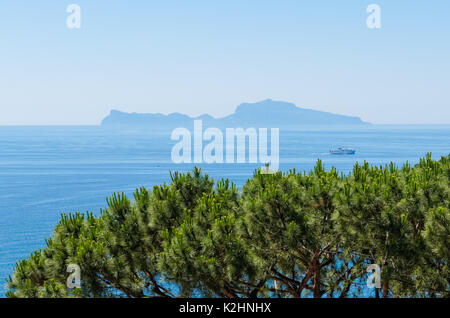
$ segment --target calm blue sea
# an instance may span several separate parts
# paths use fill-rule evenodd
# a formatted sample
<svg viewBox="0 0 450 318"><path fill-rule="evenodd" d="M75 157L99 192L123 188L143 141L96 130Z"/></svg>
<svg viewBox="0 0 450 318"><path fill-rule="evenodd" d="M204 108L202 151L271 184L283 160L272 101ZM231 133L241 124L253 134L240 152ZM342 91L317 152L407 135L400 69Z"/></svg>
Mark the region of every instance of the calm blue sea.
<svg viewBox="0 0 450 318"><path fill-rule="evenodd" d="M186 171L192 168L193 164L172 164L171 159L171 149L175 142L170 140L170 133L156 133L149 131L113 131L98 127L0 127L0 297L4 297L6 277L13 272L15 261L28 256L33 250L45 247L45 238L49 237L62 212L89 211L96 213L105 205L105 198L115 192L124 192L130 195L138 186L146 186L150 188L154 185L169 181L169 171L179 170ZM400 164L408 160L413 164L428 152L432 152L434 158L450 154L450 126L373 126L355 128L325 127L304 128L296 131L280 131L280 170L295 168L300 171L311 169L319 157L327 167L335 166L347 174L356 161L366 161L378 165L393 161ZM260 164L198 164L205 172L215 178L229 178L241 187ZM329 155L328 150L337 147L350 147L356 149L356 155L342 156Z"/></svg>

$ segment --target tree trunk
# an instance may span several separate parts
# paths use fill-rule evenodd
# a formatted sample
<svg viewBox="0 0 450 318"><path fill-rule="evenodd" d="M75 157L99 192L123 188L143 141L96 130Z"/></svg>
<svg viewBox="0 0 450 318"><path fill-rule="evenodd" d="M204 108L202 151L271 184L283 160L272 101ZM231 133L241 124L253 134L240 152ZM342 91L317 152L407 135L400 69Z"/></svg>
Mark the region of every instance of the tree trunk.
<svg viewBox="0 0 450 318"><path fill-rule="evenodd" d="M383 293L383 298L387 298L389 293L389 285L387 281L383 281L382 285Z"/></svg>
<svg viewBox="0 0 450 318"><path fill-rule="evenodd" d="M320 298L321 296L321 278L320 267L318 263L318 260L315 260L314 263L314 288L313 290L314 298Z"/></svg>

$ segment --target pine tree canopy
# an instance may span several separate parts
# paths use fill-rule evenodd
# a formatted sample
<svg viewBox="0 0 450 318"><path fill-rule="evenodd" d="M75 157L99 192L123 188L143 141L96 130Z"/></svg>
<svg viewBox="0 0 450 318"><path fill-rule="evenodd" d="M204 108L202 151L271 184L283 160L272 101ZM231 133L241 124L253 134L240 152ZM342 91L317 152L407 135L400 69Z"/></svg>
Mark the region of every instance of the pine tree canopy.
<svg viewBox="0 0 450 318"><path fill-rule="evenodd" d="M258 169L240 190L229 179L216 182L196 168L187 174L171 173L171 183L155 186L150 190L143 187L136 190L132 199L123 194L113 194L100 214L80 213L63 214L44 248L19 261L7 282L7 297L247 297L450 297L450 156L433 161L429 154L413 167L407 162L401 168L394 165L372 166L367 163L355 164L352 172L346 176L333 168L326 170L321 161L309 173L299 173L294 170L267 175ZM381 269L381 287L372 289L367 287L368 267L376 263ZM80 266L80 287L67 288L69 264Z"/></svg>

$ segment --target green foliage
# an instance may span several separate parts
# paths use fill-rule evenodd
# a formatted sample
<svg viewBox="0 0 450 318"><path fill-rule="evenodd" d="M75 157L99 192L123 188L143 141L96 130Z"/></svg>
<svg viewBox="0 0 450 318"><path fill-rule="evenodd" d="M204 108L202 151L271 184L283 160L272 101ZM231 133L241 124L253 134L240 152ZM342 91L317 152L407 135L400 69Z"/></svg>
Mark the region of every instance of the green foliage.
<svg viewBox="0 0 450 318"><path fill-rule="evenodd" d="M172 173L172 183L154 187L150 192L144 188L137 189L131 200L123 194L115 194L107 199L107 206L97 217L89 213L63 214L45 248L18 262L14 272L7 281L7 297L318 297L353 297L362 295L367 276L368 264L378 264L381 268L382 289L373 291L374 297L450 297L450 291L450 156L434 162L429 154L413 168L407 163L400 168L392 164L382 167L371 166L367 163L355 164L352 174L344 177L333 168L327 172L320 161L310 173L298 173L294 170L285 173L265 174L257 170L240 191L227 179L216 183L198 169L186 174ZM69 290L66 285L68 264L77 264L81 270L81 288Z"/></svg>

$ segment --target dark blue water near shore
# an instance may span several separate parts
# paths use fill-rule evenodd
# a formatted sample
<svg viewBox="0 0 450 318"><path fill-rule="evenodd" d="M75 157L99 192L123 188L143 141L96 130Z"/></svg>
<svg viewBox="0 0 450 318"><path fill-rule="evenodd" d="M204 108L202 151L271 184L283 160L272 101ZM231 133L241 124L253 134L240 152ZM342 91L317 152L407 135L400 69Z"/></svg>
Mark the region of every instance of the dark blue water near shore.
<svg viewBox="0 0 450 318"><path fill-rule="evenodd" d="M153 133L149 131L118 131L106 130L99 127L0 127L0 297L4 297L6 277L13 272L15 262L27 256L34 250L45 246L45 238L49 237L62 212L89 211L96 213L105 205L105 198L115 192L123 192L130 194L139 186L151 187L170 180L169 171L179 170L186 171L193 168L193 164L174 164L171 160L171 149L175 142L170 140L170 131L165 133ZM450 154L450 126L369 126L357 128L323 127L305 128L295 131L280 131L280 170L295 168L300 171L311 169L318 158L322 159L327 168L334 166L345 173L349 172L356 161L379 165L393 161L400 164L408 160L413 164L428 152L432 152L434 158ZM260 164L197 164L207 173L216 179L227 177L241 187ZM356 156L333 156L328 153L329 149L340 146L356 148Z"/></svg>

